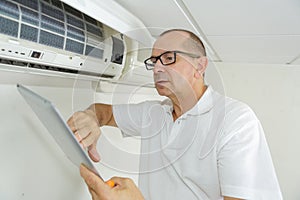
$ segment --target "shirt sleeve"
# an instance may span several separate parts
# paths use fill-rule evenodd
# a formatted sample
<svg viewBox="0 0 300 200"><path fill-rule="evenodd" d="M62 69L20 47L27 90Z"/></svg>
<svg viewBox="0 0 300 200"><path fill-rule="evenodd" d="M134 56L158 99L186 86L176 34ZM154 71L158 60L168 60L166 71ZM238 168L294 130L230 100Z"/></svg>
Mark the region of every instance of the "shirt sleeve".
<svg viewBox="0 0 300 200"><path fill-rule="evenodd" d="M121 131L124 137L135 136L141 136L141 132L143 125L144 121L147 121L146 117L148 116L146 113L148 109L150 102L141 102L143 103L135 104L127 104L113 105L113 113L116 123L118 127Z"/></svg>
<svg viewBox="0 0 300 200"><path fill-rule="evenodd" d="M244 199L255 200L259 199L264 200L281 200L282 198L279 186L269 150L264 134L264 132L260 123L253 112L248 107L241 113L228 117L227 121L230 120L230 128L224 130L226 133L222 141L222 144L218 153L218 166L221 189L223 196L235 197Z"/></svg>

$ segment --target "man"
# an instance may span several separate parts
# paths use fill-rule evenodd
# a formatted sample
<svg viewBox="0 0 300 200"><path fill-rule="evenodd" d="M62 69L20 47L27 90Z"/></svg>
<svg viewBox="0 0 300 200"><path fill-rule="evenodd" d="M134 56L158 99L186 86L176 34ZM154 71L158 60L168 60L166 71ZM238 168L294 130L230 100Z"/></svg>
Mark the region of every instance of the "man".
<svg viewBox="0 0 300 200"><path fill-rule="evenodd" d="M204 83L204 75L208 62L203 44L197 36L187 30L174 29L162 33L153 46L151 58L145 60L146 67L153 71L156 90L161 95L169 98L164 101L147 101L139 104L125 105L112 105L96 104L92 105L85 111L76 113L69 119L68 124L80 142L89 149L89 155L95 161L99 161L99 156L96 150L96 144L100 134L99 126L107 125L119 127L124 135L140 135L142 139L141 147L139 191L130 179L112 178L115 183L115 187L111 188L86 168L81 165L81 174L87 184L94 199L176 199L228 200L241 199L257 199L273 200L282 199L281 194L269 151L261 125L252 110L245 104L223 96L218 93Z"/></svg>

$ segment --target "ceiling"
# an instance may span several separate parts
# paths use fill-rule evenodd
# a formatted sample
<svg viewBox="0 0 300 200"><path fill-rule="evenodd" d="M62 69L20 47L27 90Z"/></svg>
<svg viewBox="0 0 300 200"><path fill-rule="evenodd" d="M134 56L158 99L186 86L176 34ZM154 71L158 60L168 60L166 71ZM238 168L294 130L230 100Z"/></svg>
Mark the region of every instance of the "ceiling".
<svg viewBox="0 0 300 200"><path fill-rule="evenodd" d="M208 48L208 53L211 60L218 62L260 63L267 64L285 64L300 65L300 0L208 0L125 0L114 0L142 21L149 30L151 34L155 37L163 30L171 28L183 28L191 30L201 36Z"/></svg>

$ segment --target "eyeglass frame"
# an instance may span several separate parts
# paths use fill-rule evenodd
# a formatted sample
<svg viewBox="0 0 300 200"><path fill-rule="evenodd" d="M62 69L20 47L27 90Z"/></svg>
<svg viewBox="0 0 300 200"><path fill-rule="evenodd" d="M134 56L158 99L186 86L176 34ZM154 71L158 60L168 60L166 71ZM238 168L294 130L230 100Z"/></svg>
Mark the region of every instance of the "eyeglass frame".
<svg viewBox="0 0 300 200"><path fill-rule="evenodd" d="M145 60L144 61L145 66L147 70L153 70L154 68L154 66L158 60L160 60L161 64L165 66L170 65L176 63L176 59L177 55L175 54L181 54L186 55L192 58L199 58L202 56L191 53L186 52L177 50L173 50L175 51L167 51L163 53L158 56L152 56L148 58ZM170 63L164 64L162 60L161 61L161 56L168 53L173 53L174 55L174 61L173 61ZM155 63L151 64L148 64L147 61L152 59L154 58L156 59ZM151 66L152 64L153 66Z"/></svg>

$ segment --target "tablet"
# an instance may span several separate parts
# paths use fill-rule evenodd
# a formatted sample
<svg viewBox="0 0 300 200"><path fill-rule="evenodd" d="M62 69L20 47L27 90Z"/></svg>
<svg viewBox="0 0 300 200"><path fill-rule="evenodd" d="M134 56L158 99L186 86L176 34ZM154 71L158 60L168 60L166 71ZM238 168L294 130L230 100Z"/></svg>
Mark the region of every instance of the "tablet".
<svg viewBox="0 0 300 200"><path fill-rule="evenodd" d="M53 137L62 150L66 155L72 163L79 167L81 163L82 163L90 169L96 174L103 180L90 159L87 153L81 146L75 137L73 133L61 115L58 110L51 102L39 95L25 87L17 83L18 90L23 97L32 109L42 123Z"/></svg>

